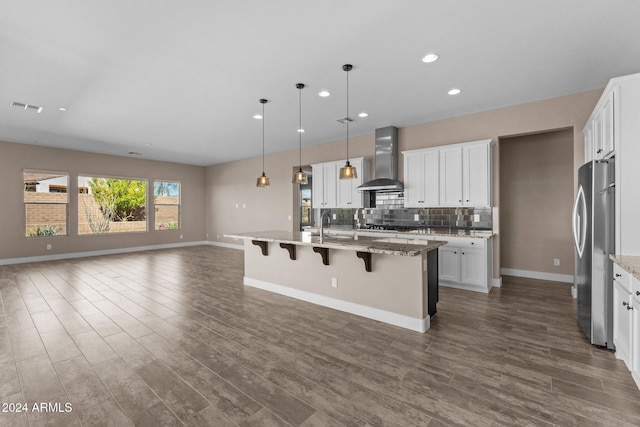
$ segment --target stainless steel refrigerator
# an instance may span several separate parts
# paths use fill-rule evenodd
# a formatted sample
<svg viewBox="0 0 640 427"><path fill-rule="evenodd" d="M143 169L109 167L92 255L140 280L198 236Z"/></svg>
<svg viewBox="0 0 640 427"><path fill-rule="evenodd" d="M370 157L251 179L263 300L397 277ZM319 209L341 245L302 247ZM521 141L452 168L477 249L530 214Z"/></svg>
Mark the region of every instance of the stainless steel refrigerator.
<svg viewBox="0 0 640 427"><path fill-rule="evenodd" d="M592 344L613 348L613 323L612 300L613 287L612 262L608 256L614 252L614 200L615 194L614 172L615 162L612 158L605 160L596 160L585 164L579 168L577 193L573 211L573 231L575 246L575 271L574 282L577 292L577 309L579 325Z"/></svg>

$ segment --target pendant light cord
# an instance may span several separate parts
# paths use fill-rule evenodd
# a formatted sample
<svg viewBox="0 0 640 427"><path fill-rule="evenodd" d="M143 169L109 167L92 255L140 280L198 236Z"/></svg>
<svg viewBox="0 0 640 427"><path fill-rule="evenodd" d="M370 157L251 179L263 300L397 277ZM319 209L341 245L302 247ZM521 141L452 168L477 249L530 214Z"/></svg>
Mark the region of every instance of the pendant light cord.
<svg viewBox="0 0 640 427"><path fill-rule="evenodd" d="M346 87L347 91L346 102L346 115L347 133L346 131L347 139L347 165L349 162L349 120L350 122L349 115L349 71L347 71L346 74Z"/></svg>
<svg viewBox="0 0 640 427"><path fill-rule="evenodd" d="M263 115L262 124L262 166L263 172L262 170L263 176L265 173L265 144L264 142L265 138L265 120L264 116L265 106L263 102L262 104L262 117Z"/></svg>
<svg viewBox="0 0 640 427"><path fill-rule="evenodd" d="M301 172L301 144L302 134L301 113L301 95L302 87L299 87L299 127L298 131L299 135L299 169Z"/></svg>

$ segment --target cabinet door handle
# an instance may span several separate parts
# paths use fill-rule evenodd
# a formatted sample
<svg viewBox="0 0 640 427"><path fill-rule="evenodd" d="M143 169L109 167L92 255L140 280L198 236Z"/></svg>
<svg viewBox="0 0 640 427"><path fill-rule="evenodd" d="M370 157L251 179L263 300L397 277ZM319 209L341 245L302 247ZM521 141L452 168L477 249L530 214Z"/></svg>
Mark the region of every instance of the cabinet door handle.
<svg viewBox="0 0 640 427"><path fill-rule="evenodd" d="M632 308L631 305L628 303L623 301L622 303L624 307L625 305L626 307L626 309L629 310L633 310L633 306Z"/></svg>
<svg viewBox="0 0 640 427"><path fill-rule="evenodd" d="M636 295L639 296L640 296L640 291L636 291Z"/></svg>
<svg viewBox="0 0 640 427"><path fill-rule="evenodd" d="M471 245L474 245L476 243L472 242L471 241Z"/></svg>
<svg viewBox="0 0 640 427"><path fill-rule="evenodd" d="M622 275L618 273L617 274L616 272L615 277L621 277Z"/></svg>
<svg viewBox="0 0 640 427"><path fill-rule="evenodd" d="M460 254L465 255L465 253L463 252Z"/></svg>
<svg viewBox="0 0 640 427"><path fill-rule="evenodd" d="M457 254L456 250L455 252L454 250L454 254Z"/></svg>
<svg viewBox="0 0 640 427"><path fill-rule="evenodd" d="M602 152L603 150L602 149L598 149L597 152L598 154Z"/></svg>

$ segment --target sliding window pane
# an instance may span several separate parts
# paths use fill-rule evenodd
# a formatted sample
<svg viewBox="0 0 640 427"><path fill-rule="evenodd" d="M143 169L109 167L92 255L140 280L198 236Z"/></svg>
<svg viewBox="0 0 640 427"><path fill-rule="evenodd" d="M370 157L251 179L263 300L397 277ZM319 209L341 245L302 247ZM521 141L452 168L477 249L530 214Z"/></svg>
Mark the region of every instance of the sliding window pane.
<svg viewBox="0 0 640 427"><path fill-rule="evenodd" d="M168 230L180 228L180 182L156 181L154 185L155 223L155 230Z"/></svg>
<svg viewBox="0 0 640 427"><path fill-rule="evenodd" d="M68 197L67 192L69 176L65 173L48 172L32 170L24 170L23 175L23 184L25 212L25 237L37 237L67 235L67 219Z"/></svg>

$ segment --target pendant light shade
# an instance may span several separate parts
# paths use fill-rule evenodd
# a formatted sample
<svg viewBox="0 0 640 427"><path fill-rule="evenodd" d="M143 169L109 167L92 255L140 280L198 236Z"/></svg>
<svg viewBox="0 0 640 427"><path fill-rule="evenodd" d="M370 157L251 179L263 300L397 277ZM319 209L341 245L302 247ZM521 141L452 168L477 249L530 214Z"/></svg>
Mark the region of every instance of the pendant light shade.
<svg viewBox="0 0 640 427"><path fill-rule="evenodd" d="M293 178L293 183L296 184L304 185L308 184L307 176L303 171L301 167L301 145L302 133L304 133L301 120L302 114L302 107L301 96L302 90L306 85L299 83L295 85L299 92L299 125L298 129L299 139L299 168L298 172L294 173Z"/></svg>
<svg viewBox="0 0 640 427"><path fill-rule="evenodd" d="M264 169L264 161L265 157L264 150L265 145L264 142L265 131L264 122L264 105L269 101L266 99L260 99L259 101L262 105L262 175L257 178L257 182L256 187L269 187L270 185L269 179L266 175Z"/></svg>
<svg viewBox="0 0 640 427"><path fill-rule="evenodd" d="M347 157L345 166L340 169L339 179L353 179L357 178L357 172L355 167L350 164L349 159L349 123L351 120L349 117L349 71L351 71L353 67L351 64L346 64L341 67L346 73L346 116L345 121L347 128L346 140L347 150Z"/></svg>

